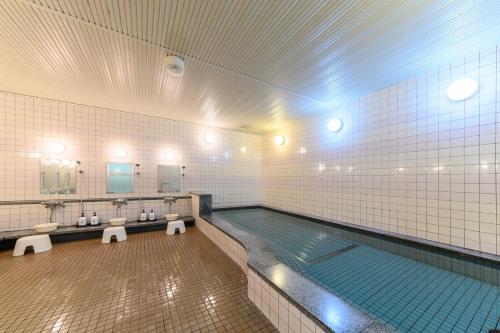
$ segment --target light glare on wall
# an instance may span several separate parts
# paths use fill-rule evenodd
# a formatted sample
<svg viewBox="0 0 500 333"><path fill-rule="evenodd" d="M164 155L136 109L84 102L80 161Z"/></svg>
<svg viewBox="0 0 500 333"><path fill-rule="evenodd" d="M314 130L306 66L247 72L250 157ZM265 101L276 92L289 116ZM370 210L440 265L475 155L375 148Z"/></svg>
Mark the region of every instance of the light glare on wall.
<svg viewBox="0 0 500 333"><path fill-rule="evenodd" d="M277 145L284 145L285 141L285 137L280 135L279 135L274 138L274 143Z"/></svg>
<svg viewBox="0 0 500 333"><path fill-rule="evenodd" d="M56 154L60 154L64 152L65 148L65 146L61 143L53 143L51 146L51 151Z"/></svg>
<svg viewBox="0 0 500 333"><path fill-rule="evenodd" d="M209 133L210 134L205 134L204 139L205 143L210 144L212 144L215 140L215 139L214 135Z"/></svg>
<svg viewBox="0 0 500 333"><path fill-rule="evenodd" d="M242 151L240 152L244 154L247 153L247 148L248 147L245 146L241 147L240 151Z"/></svg>
<svg viewBox="0 0 500 333"><path fill-rule="evenodd" d="M450 99L454 101L459 101L464 100L472 96L478 89L478 83L476 80L469 78L465 78L456 80L451 83L447 90L447 94Z"/></svg>
<svg viewBox="0 0 500 333"><path fill-rule="evenodd" d="M330 131L336 133L334 132L338 132L341 128L342 126L342 122L340 119L336 118L334 118L329 121L327 126Z"/></svg>
<svg viewBox="0 0 500 333"><path fill-rule="evenodd" d="M33 152L29 152L28 155L31 158L38 158L40 157L40 153L35 151L31 151Z"/></svg>
<svg viewBox="0 0 500 333"><path fill-rule="evenodd" d="M119 158L123 158L127 156L127 152L126 149L122 148L119 148L115 150L115 156Z"/></svg>
<svg viewBox="0 0 500 333"><path fill-rule="evenodd" d="M301 154L305 154L307 151L305 147L301 147L299 150L299 151Z"/></svg>

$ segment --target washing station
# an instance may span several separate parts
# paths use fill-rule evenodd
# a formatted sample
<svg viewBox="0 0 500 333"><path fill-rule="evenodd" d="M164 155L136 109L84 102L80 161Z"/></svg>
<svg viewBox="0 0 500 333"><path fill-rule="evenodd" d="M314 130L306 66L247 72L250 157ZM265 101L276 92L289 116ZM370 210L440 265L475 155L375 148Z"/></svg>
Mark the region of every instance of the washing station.
<svg viewBox="0 0 500 333"><path fill-rule="evenodd" d="M118 227L123 226L128 234L132 233L166 229L169 221L180 220L184 221L186 227L194 225L194 220L191 216L191 195L180 193L180 185L181 177L180 166L158 166L158 195L145 196L141 194L142 182L140 178L139 164L127 163L107 163L107 197L76 198L67 194L78 194L77 182L84 173L79 162L75 161L41 161L41 196L46 197L56 196L58 199L34 200L24 200L0 202L0 206L25 207L36 209L44 207L47 213L46 221L29 226L21 226L16 230L12 230L0 232L0 249L13 249L17 239L38 234L48 234L53 243L93 238L100 238L107 227ZM149 210L155 209L156 217L153 221L147 220L140 223L137 218L144 205ZM98 214L100 223L90 224L91 216ZM79 218L83 212L84 222L80 224ZM139 196L129 195L137 192ZM75 210L79 214L75 218ZM74 213L68 215L69 210Z"/></svg>

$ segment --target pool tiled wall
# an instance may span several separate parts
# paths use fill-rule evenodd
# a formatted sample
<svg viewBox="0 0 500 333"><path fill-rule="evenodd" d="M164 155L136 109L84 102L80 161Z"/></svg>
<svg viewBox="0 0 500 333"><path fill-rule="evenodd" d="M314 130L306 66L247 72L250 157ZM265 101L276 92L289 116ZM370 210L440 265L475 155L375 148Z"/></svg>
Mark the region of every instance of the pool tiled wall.
<svg viewBox="0 0 500 333"><path fill-rule="evenodd" d="M243 271L247 274L248 269L247 264L247 254L245 248L239 243L197 215L193 214L195 221L196 227L201 230L204 234L220 248L234 261L241 267ZM198 199L194 198L193 203Z"/></svg>
<svg viewBox="0 0 500 333"><path fill-rule="evenodd" d="M303 333L323 333L325 331L287 299L276 290L273 286L269 284L249 267L247 276L248 280L248 297L271 322L280 332Z"/></svg>

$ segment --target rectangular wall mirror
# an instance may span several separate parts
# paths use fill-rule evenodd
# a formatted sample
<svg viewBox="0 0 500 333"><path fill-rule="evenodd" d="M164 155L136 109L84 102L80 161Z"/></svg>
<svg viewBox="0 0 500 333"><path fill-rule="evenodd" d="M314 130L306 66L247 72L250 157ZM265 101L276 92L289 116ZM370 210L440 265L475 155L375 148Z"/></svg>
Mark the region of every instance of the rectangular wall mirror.
<svg viewBox="0 0 500 333"><path fill-rule="evenodd" d="M134 165L130 163L107 163L107 193L130 193L134 191Z"/></svg>
<svg viewBox="0 0 500 333"><path fill-rule="evenodd" d="M157 165L157 188L159 193L163 193L180 192L180 167L173 165Z"/></svg>
<svg viewBox="0 0 500 333"><path fill-rule="evenodd" d="M76 173L77 175L76 161L62 160L41 160L41 191L40 189L41 194L72 194L76 193Z"/></svg>

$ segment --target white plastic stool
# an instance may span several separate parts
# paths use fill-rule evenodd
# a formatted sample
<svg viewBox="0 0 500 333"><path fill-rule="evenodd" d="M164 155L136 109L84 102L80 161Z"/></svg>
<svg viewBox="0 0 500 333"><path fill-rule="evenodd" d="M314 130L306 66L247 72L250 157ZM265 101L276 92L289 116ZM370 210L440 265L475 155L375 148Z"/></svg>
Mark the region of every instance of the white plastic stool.
<svg viewBox="0 0 500 333"><path fill-rule="evenodd" d="M13 253L13 256L20 256L24 255L27 246L33 246L34 252L39 253L47 251L53 248L52 246L50 238L48 234L40 234L42 235L37 235L22 237L17 239Z"/></svg>
<svg viewBox="0 0 500 333"><path fill-rule="evenodd" d="M109 227L104 229L102 238L102 242L103 244L108 243L110 243L111 239L112 236L116 236L117 242L124 241L128 238L127 237L126 232L124 227L122 226L118 226L116 227Z"/></svg>
<svg viewBox="0 0 500 333"><path fill-rule="evenodd" d="M184 221L182 220L178 220L176 221L172 221L168 222L167 229L167 235L174 235L176 230L177 229L178 229L180 233L185 233L185 228Z"/></svg>

